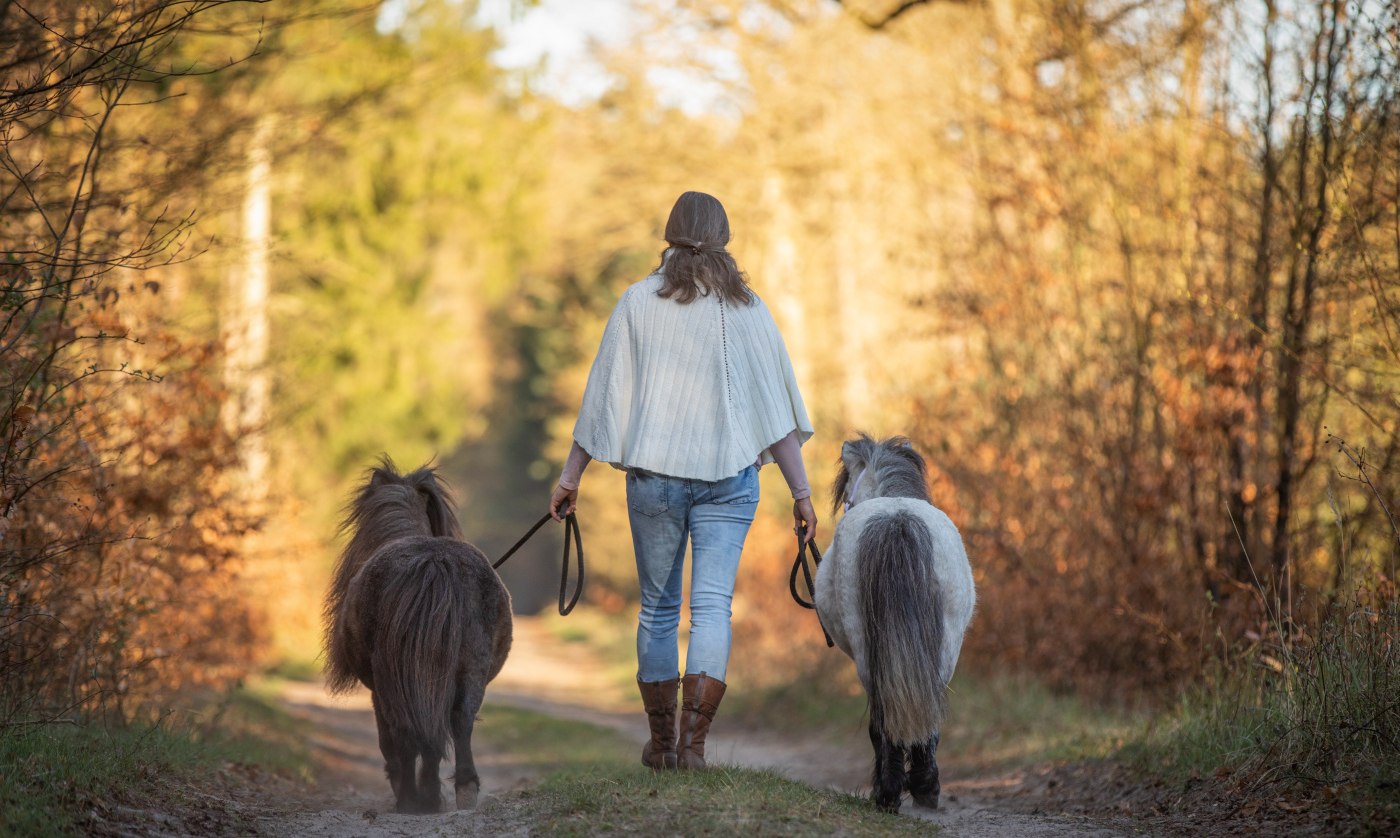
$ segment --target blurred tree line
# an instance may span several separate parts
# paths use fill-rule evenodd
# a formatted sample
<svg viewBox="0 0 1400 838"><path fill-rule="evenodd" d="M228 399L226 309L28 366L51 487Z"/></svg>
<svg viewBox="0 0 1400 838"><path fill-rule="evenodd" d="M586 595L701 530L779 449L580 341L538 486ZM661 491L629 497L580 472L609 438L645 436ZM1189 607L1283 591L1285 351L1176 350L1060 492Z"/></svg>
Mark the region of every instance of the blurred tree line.
<svg viewBox="0 0 1400 838"><path fill-rule="evenodd" d="M598 98L566 105L549 96L537 72L505 72L490 61L498 42L471 1L421 0L392 5L152 2L141 4L10 3L0 8L3 227L0 574L0 720L101 709L130 716L193 686L226 685L270 655L312 659L336 512L350 485L381 451L410 467L436 454L459 493L468 538L496 555L542 512L565 451L591 356L615 297L658 262L665 213L681 190L711 191L730 209L736 255L779 318L819 433L807 449L814 484L831 479L840 442L854 431L911 435L931 461L935 495L968 537L982 597L967 664L1025 667L1060 683L1107 693L1169 688L1269 617L1304 631L1315 611L1363 586L1392 592L1400 546L1394 523L1400 336L1397 12L1388 2L1251 0L898 2L891 0L637 0L631 35L597 54L612 81ZM791 536L780 478L768 473L736 600L736 677L760 684L835 669L812 619L785 599ZM620 479L597 465L585 477L583 516L596 607L625 611L635 596ZM534 545L506 568L519 607L532 611L552 598L554 543Z"/></svg>
<svg viewBox="0 0 1400 838"><path fill-rule="evenodd" d="M1400 402L1400 282L1397 9L1383 2L1172 2L650 3L636 39L609 55L616 84L595 106L565 114L575 206L593 207L580 250L553 272L569 279L623 228L615 262L654 264L656 233L671 195L690 184L722 196L734 217L735 250L782 323L820 433L808 451L817 476L829 477L839 442L855 429L911 435L931 459L936 493L970 540L983 598L968 661L1027 667L1059 683L1109 694L1165 689L1200 674L1211 656L1272 624L1302 636L1320 612L1365 590L1391 598L1400 551L1394 508ZM819 665L815 628L782 597L788 538L776 484L743 568L736 632L762 640L735 648L748 678L788 678L793 631L810 640L797 657ZM599 326L597 315L575 342L553 433L559 458ZM723 88L679 108L661 67ZM622 529L617 482L591 477L601 492L587 511ZM616 538L614 581L622 598L630 583L625 539ZM605 301L638 276L597 273Z"/></svg>

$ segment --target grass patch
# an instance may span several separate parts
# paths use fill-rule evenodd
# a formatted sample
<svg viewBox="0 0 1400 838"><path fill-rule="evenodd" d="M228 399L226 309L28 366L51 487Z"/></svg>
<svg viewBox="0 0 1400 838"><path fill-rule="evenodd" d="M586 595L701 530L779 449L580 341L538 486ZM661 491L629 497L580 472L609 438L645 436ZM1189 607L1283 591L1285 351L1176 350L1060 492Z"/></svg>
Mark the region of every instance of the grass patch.
<svg viewBox="0 0 1400 838"><path fill-rule="evenodd" d="M510 809L517 824L529 824L530 832L553 835L646 834L720 835L747 834L779 835L836 834L844 835L929 834L929 823L880 813L864 797L830 792L785 779L771 772L721 766L702 772L653 772L638 764L635 744L606 729L583 723L564 721L530 711L488 704L481 711L481 734L519 761L542 771L539 786L497 802Z"/></svg>
<svg viewBox="0 0 1400 838"><path fill-rule="evenodd" d="M489 738L494 748L509 754L513 762L544 771L567 765L586 771L619 769L634 763L636 747L613 732L590 724L562 720L536 712L493 704L488 700L481 710L477 729L482 737Z"/></svg>
<svg viewBox="0 0 1400 838"><path fill-rule="evenodd" d="M542 782L531 818L544 833L563 835L636 834L732 835L737 834L787 835L833 834L857 836L874 835L928 834L929 823L880 813L865 798L821 790L782 778L770 772L720 766L701 772L652 772L639 766L602 772L594 768L571 768L552 775Z"/></svg>
<svg viewBox="0 0 1400 838"><path fill-rule="evenodd" d="M939 751L951 757L971 761L990 768L1015 766L1052 760L1073 760L1099 758L1110 754L1143 729L1148 717L1145 711L1088 700L1075 695L1056 692L1035 679L1024 675L959 673L951 684L949 700L950 710Z"/></svg>
<svg viewBox="0 0 1400 838"><path fill-rule="evenodd" d="M322 674L323 662L316 657L284 657L267 670L267 676L301 682L315 682L319 680Z"/></svg>
<svg viewBox="0 0 1400 838"><path fill-rule="evenodd" d="M1105 757L1145 727L1147 717L1145 712L1094 702L1076 696L1057 693L1030 677L1004 674L992 675L961 671L950 686L950 715L942 732L939 754L990 769L1028 764L1049 760ZM737 693L726 710L747 723L792 733L850 728L868 724L867 700L850 668L850 678L836 677L811 679L766 690Z"/></svg>
<svg viewBox="0 0 1400 838"><path fill-rule="evenodd" d="M565 618L552 613L536 617L551 635L561 643L587 646L608 668L631 672L630 680L635 680L636 660L636 615L634 610L625 614L604 612L600 609L576 610ZM685 645L683 641L680 647L683 659Z"/></svg>
<svg viewBox="0 0 1400 838"><path fill-rule="evenodd" d="M854 669L851 665L850 677L805 677L790 683L755 689L737 689L726 695L724 711L729 717L741 720L746 724L794 734L815 730L826 730L866 724L867 699L854 675Z"/></svg>
<svg viewBox="0 0 1400 838"><path fill-rule="evenodd" d="M295 723L255 691L239 690L205 712L187 714L175 721L168 717L157 724L115 727L51 724L14 727L0 731L0 836L73 835L88 833L91 816L125 800L159 798L171 779L197 780L228 763L257 766L298 776L308 776L308 757L298 742Z"/></svg>

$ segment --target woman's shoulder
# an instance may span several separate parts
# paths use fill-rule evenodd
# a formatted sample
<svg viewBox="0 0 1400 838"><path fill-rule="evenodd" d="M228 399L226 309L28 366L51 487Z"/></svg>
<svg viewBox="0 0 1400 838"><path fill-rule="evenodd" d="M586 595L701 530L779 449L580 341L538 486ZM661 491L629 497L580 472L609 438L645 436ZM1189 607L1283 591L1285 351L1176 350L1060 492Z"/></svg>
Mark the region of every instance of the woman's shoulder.
<svg viewBox="0 0 1400 838"><path fill-rule="evenodd" d="M749 299L747 303L736 305L735 308L741 311L745 311L754 316L767 320L772 320L772 315L767 305L759 294L752 287L748 287Z"/></svg>
<svg viewBox="0 0 1400 838"><path fill-rule="evenodd" d="M654 295L662 287L662 275L658 272L654 272L633 283L625 289L619 299L619 304L627 303L634 304Z"/></svg>
<svg viewBox="0 0 1400 838"><path fill-rule="evenodd" d="M663 289L665 278L662 270L657 270L628 286L619 297L617 306L632 309L649 304L658 305L669 303L674 305L676 301L661 296L659 292ZM735 308L752 312L770 320L772 315L762 298L753 289L749 287L749 300L741 304L734 304ZM708 299L713 303L716 299L715 295L703 292L695 302L701 299Z"/></svg>
<svg viewBox="0 0 1400 838"><path fill-rule="evenodd" d="M654 296L654 290L660 287L654 275L650 275L634 283L625 288L619 296L613 308L613 318L622 317L629 320L639 307L643 305L648 298Z"/></svg>

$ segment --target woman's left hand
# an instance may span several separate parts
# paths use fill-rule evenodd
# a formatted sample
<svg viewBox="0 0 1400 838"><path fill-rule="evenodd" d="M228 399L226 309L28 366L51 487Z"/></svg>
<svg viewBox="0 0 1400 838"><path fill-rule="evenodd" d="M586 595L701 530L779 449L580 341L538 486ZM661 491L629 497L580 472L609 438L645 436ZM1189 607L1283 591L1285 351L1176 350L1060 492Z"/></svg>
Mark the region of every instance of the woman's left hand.
<svg viewBox="0 0 1400 838"><path fill-rule="evenodd" d="M803 546L811 542L816 534L817 516L810 497L794 501L793 511L795 522L795 530L800 533L805 525L805 538Z"/></svg>
<svg viewBox="0 0 1400 838"><path fill-rule="evenodd" d="M578 493L578 488L568 489L562 486L557 486L552 495L549 508L550 514L556 521L561 521L570 514L574 513L577 507Z"/></svg>

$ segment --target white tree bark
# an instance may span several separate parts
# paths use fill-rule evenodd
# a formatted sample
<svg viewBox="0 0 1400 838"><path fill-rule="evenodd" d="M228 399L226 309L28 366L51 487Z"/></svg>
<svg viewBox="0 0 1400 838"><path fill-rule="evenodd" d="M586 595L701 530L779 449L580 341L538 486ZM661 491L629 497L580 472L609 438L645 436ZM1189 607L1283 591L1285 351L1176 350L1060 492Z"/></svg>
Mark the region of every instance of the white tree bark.
<svg viewBox="0 0 1400 838"><path fill-rule="evenodd" d="M269 338L268 314L271 195L271 157L268 145L272 132L272 118L265 115L258 119L247 149L245 192L241 219L242 257L229 275L228 309L225 319L226 382L231 395L223 407L223 420L229 431L239 437L243 488L250 496L261 497L270 460L266 435L270 383L266 368Z"/></svg>

